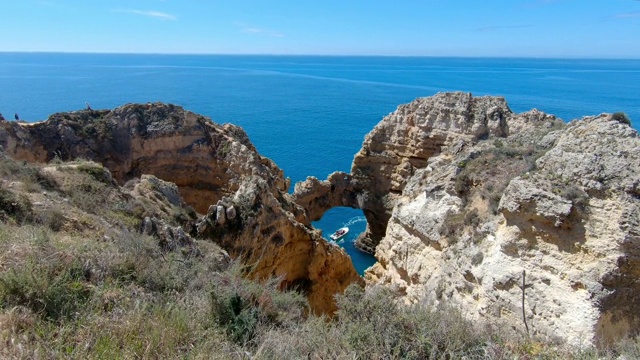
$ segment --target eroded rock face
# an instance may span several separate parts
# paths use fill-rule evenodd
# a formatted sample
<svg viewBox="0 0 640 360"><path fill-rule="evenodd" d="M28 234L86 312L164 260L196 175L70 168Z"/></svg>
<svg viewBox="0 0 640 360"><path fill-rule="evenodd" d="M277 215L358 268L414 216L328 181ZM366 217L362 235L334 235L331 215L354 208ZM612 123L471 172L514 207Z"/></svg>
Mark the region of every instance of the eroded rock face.
<svg viewBox="0 0 640 360"><path fill-rule="evenodd" d="M325 212L330 209L336 207L340 207L363 208L365 203L362 196L363 184L359 184L351 175L343 172L333 172L326 180L321 181L314 177L308 177L307 180L297 183L295 186L293 195L296 203L306 210L307 215L311 221L315 221L320 220Z"/></svg>
<svg viewBox="0 0 640 360"><path fill-rule="evenodd" d="M355 157L351 174L335 173L323 182L312 177L297 185L293 194L314 220L331 207L346 206L363 209L369 224L366 236L360 239L361 248L374 251L379 262L365 273L368 284L382 284L393 288L404 302L425 302L459 307L469 317L524 331L521 306L523 273L525 282L525 313L531 334L576 345L600 344L640 331L640 286L640 141L636 130L608 115L585 118L566 125L554 117L535 110L519 114L512 113L502 98L473 98L470 94L446 93L400 106L396 112L384 118L366 138L362 149Z"/></svg>
<svg viewBox="0 0 640 360"><path fill-rule="evenodd" d="M285 287L296 288L308 294L308 298L314 310L319 313L330 313L336 310L333 295L340 292L352 282L361 282L361 278L355 272L348 256L341 247L323 240L318 230L311 231L303 224L295 220L295 214L303 214L305 210L289 201L290 194L274 194L268 191L268 186L264 180L254 177L245 180L233 197L225 197L210 209L207 215L203 216L196 225L199 234L213 239L248 264L262 264L251 271L252 276L260 278L275 276L283 278ZM295 207L290 211L285 211L280 204L285 201ZM259 248L255 246L255 238L261 239ZM275 196L281 196L287 200L279 199Z"/></svg>
<svg viewBox="0 0 640 360"><path fill-rule="evenodd" d="M500 131L488 131L487 137L473 132L471 139L462 136L465 146L443 146L427 160L426 167L415 169L403 184L390 185L398 191L384 237L376 248L377 264L366 273L368 283L385 284L395 289L406 302L426 301L460 307L469 317L492 322L504 322L524 331L522 316L522 277L526 271L525 314L532 334L577 345L605 343L640 330L640 313L634 310L640 306L640 227L640 138L635 130L607 115L576 120L564 127L553 118L537 111L521 114L508 114Z"/></svg>
<svg viewBox="0 0 640 360"><path fill-rule="evenodd" d="M474 97L468 93L442 93L428 98L420 98L411 103L399 106L397 110L383 119L365 138L362 148L355 156L350 175L346 175L343 182L335 173L319 186L317 179L310 179L296 186L294 194L297 202L307 209L312 220L320 218L325 211L334 206L347 206L362 209L368 224L365 234L358 239L357 244L362 250L372 253L384 234L393 209L407 182L416 170L426 167L429 159L447 149L453 152L458 151L466 145L488 136L505 136L509 131L506 119L513 115L504 99L492 97Z"/></svg>
<svg viewBox="0 0 640 360"><path fill-rule="evenodd" d="M253 173L268 180L273 191L287 191L289 183L279 168L270 160L259 155L242 129L231 124L219 125L204 117L172 105L156 104L131 104L113 110L87 111L53 114L47 121L31 124L3 123L0 144L10 156L20 160L46 162L57 156L63 160L81 157L95 160L109 168L116 180L121 183L144 174L151 174L176 184L185 200L201 212L205 212L209 205L219 200L224 196L233 194L238 188L242 177Z"/></svg>
<svg viewBox="0 0 640 360"><path fill-rule="evenodd" d="M317 312L331 312L335 307L333 296L351 283L360 279L347 255L339 249L326 243L317 232L313 231L304 210L295 204L287 194L289 182L281 170L269 159L259 155L242 129L230 124L218 125L206 118L175 106L157 103L153 104L131 104L109 111L84 111L54 114L46 121L33 124L20 124L13 122L0 122L0 144L9 155L20 160L46 162L57 156L63 160L81 157L99 162L108 168L119 183L148 174L176 184L185 202L191 205L213 223L207 228L208 222L200 221L194 233L209 237L226 248L233 257L242 257L254 265L253 275L257 277L282 276L285 285L297 286L307 292L312 308ZM183 241L184 237L178 230L154 223L151 218L144 230L162 234L169 245ZM176 189L163 182L156 185L165 196L175 201L179 199Z"/></svg>

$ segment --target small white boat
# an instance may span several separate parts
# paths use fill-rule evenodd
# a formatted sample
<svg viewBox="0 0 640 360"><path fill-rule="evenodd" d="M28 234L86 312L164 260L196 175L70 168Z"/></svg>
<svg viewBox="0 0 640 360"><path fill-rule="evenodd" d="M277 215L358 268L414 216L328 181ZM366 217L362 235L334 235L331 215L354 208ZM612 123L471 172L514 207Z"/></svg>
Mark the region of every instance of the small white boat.
<svg viewBox="0 0 640 360"><path fill-rule="evenodd" d="M348 227L344 227L337 230L337 231L330 235L330 237L333 241L337 241L343 237L349 232L349 228Z"/></svg>

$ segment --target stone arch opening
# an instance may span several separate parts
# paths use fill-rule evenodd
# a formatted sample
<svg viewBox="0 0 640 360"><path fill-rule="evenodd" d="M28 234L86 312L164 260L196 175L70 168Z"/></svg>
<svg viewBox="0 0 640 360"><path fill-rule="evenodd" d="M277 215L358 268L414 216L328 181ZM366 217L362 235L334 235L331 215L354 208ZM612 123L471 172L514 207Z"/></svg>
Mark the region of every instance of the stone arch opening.
<svg viewBox="0 0 640 360"><path fill-rule="evenodd" d="M359 249L355 246L355 242L359 235L365 232L367 227L367 221L362 210L353 208L339 206L341 207L334 207L325 212L321 219L311 222L314 227L321 230L325 239L329 239L329 235L338 229L345 226L349 228L349 232L344 238L337 242L349 255L354 266L358 273L362 276L365 270L377 262L374 256Z"/></svg>
<svg viewBox="0 0 640 360"><path fill-rule="evenodd" d="M320 180L314 177L308 177L305 181L297 183L293 193L294 201L304 209L310 223L322 219L325 213L336 207L345 207L361 210L367 222L366 230L357 238L356 245L359 249L374 255L377 244L386 231L386 226L390 216L390 210L385 209L385 202L381 201L380 197L370 191L369 179L365 176L356 176L342 172L334 172L325 180Z"/></svg>
<svg viewBox="0 0 640 360"><path fill-rule="evenodd" d="M304 181L296 184L293 194L296 203L304 208L310 221L319 221L327 211L336 207L347 207L355 209L361 209L362 207L358 198L358 194L359 190L355 184L351 175L343 172L333 172L327 179L322 181L314 177L309 177Z"/></svg>

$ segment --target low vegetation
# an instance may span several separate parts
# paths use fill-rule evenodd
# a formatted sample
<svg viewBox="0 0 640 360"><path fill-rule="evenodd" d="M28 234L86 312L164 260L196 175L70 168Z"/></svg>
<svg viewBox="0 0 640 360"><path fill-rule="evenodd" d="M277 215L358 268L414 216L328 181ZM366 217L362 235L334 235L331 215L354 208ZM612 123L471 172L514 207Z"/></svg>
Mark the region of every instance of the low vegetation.
<svg viewBox="0 0 640 360"><path fill-rule="evenodd" d="M496 139L492 147L488 146L473 155L467 160L457 163L460 170L455 180L455 189L462 198L471 201L477 196L488 204L488 209L491 213L496 214L502 193L511 180L515 177L535 169L535 160L544 154L545 150L532 144L524 144L516 142L507 142L507 140Z"/></svg>
<svg viewBox="0 0 640 360"><path fill-rule="evenodd" d="M612 118L617 121L623 124L625 124L629 126L631 126L631 121L627 114L623 112L617 112L613 114L612 113Z"/></svg>
<svg viewBox="0 0 640 360"><path fill-rule="evenodd" d="M133 359L183 358L258 359L459 359L640 358L640 341L628 341L611 350L571 350L519 336L511 337L499 328L480 327L465 320L459 311L444 307L431 308L428 304L400 305L394 302L394 295L389 289L349 287L337 300L339 309L333 319L311 315L304 297L297 292L280 290L278 278L259 283L243 276L251 271L250 265L229 261L224 251L210 241L194 240L195 251L162 247L156 238L141 234L138 229L143 216L155 216L175 227L193 216L190 210L181 209L158 195L151 199L143 198L113 183L100 165L84 161L37 166L19 163L3 157L0 163L0 358L17 359L110 359L114 358Z"/></svg>

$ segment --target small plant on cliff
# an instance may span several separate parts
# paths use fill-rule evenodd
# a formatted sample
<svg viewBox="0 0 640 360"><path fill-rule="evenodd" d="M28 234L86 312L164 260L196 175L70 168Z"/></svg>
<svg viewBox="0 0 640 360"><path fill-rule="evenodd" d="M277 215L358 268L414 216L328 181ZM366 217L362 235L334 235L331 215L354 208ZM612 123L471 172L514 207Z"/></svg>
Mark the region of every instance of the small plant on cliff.
<svg viewBox="0 0 640 360"><path fill-rule="evenodd" d="M251 281L242 275L242 265L237 261L229 270L216 276L214 287L210 293L211 315L216 324L223 327L232 340L240 344L246 344L254 339L259 332L264 330L294 325L302 320L307 307L306 299L299 293L292 291L279 291L278 284L282 281L277 278L272 278L263 283Z"/></svg>
<svg viewBox="0 0 640 360"><path fill-rule="evenodd" d="M612 117L613 119L621 123L631 126L631 121L627 114L623 112L617 112L612 115Z"/></svg>
<svg viewBox="0 0 640 360"><path fill-rule="evenodd" d="M586 206L588 202L589 198L588 194L577 186L572 184L568 184L561 189L561 195L565 198L571 201L573 205L583 210Z"/></svg>
<svg viewBox="0 0 640 360"><path fill-rule="evenodd" d="M101 165L92 161L86 161L82 160L78 162L77 168L78 170L87 174L94 178L96 181L111 185L112 183L111 175L108 170Z"/></svg>
<svg viewBox="0 0 640 360"><path fill-rule="evenodd" d="M0 274L0 303L6 307L19 306L26 306L35 313L52 320L74 316L79 308L85 305L92 293L84 280L82 265L78 263L74 263L62 266L59 262L63 259L43 262L32 259L25 264Z"/></svg>
<svg viewBox="0 0 640 360"><path fill-rule="evenodd" d="M440 230L440 236L447 237L450 245L455 244L464 233L468 232L472 239L476 238L477 228L481 221L479 214L477 209L473 208L467 211L448 215Z"/></svg>

